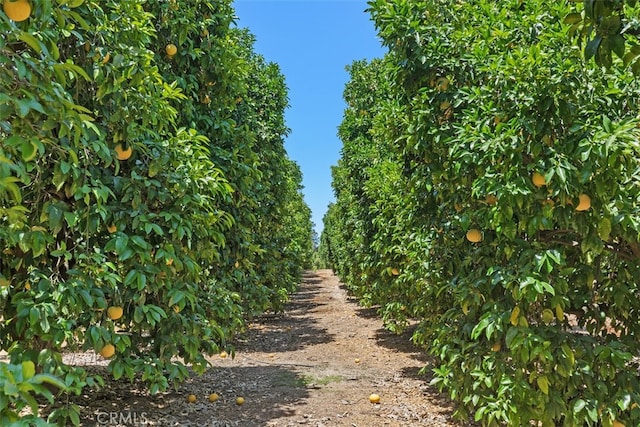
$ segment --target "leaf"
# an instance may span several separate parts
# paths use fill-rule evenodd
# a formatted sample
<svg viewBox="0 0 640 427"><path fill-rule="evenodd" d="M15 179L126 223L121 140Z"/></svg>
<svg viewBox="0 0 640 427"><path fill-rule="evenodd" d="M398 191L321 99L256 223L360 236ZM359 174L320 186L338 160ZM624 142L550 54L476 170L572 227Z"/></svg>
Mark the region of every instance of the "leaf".
<svg viewBox="0 0 640 427"><path fill-rule="evenodd" d="M22 368L22 372L23 378L27 380L32 378L35 375L36 371L35 365L33 361L29 360L25 361L24 360L21 364Z"/></svg>
<svg viewBox="0 0 640 427"><path fill-rule="evenodd" d="M566 24L570 25L575 24L582 21L582 17L581 13L571 13L567 15L566 15L563 22Z"/></svg>
<svg viewBox="0 0 640 427"><path fill-rule="evenodd" d="M626 43L623 35L617 34L610 38L609 43L613 52L620 58L623 59L625 56L625 49Z"/></svg>
<svg viewBox="0 0 640 427"><path fill-rule="evenodd" d="M58 388L63 391L66 391L68 388L64 382L58 378L50 374L37 374L32 378L32 382L40 384L45 383L52 385Z"/></svg>
<svg viewBox="0 0 640 427"><path fill-rule="evenodd" d="M18 39L24 42L32 48L37 54L41 54L42 52L42 47L41 42L32 35L26 32L22 32L18 35Z"/></svg>
<svg viewBox="0 0 640 427"><path fill-rule="evenodd" d="M602 37L600 36L596 36L595 38L589 41L585 47L584 53L585 59L586 60L588 60L595 56L602 41Z"/></svg>
<svg viewBox="0 0 640 427"><path fill-rule="evenodd" d="M605 34L609 36L613 36L619 32L621 27L621 20L619 15L612 15L602 20L599 26L599 31L601 34Z"/></svg>
<svg viewBox="0 0 640 427"><path fill-rule="evenodd" d="M600 221L598 225L598 234L600 238L604 241L608 241L610 237L611 229L612 228L611 221L608 217L603 217Z"/></svg>
<svg viewBox="0 0 640 427"><path fill-rule="evenodd" d="M38 146L32 141L25 141L21 145L21 156L25 162L29 162L33 160L36 156L38 152Z"/></svg>
<svg viewBox="0 0 640 427"><path fill-rule="evenodd" d="M539 388L545 395L548 395L549 391L549 382L546 376L539 376L541 377L537 377L536 381Z"/></svg>
<svg viewBox="0 0 640 427"><path fill-rule="evenodd" d="M112 373L115 380L117 380L121 378L124 373L124 363L119 361L113 365L113 369Z"/></svg>

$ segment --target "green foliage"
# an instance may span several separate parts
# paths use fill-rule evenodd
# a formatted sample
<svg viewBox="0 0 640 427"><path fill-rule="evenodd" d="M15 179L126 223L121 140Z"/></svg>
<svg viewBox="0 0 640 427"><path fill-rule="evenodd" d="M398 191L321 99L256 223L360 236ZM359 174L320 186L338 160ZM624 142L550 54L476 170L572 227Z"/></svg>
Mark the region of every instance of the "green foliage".
<svg viewBox="0 0 640 427"><path fill-rule="evenodd" d="M206 357L227 346L230 336L241 330L247 317L282 306L312 252L310 213L300 194L301 173L284 151L286 87L278 68L252 52L253 37L231 27L234 13L229 1L150 2L97 0L81 2L34 2L32 16L16 24L0 12L0 68L0 251L0 323L1 349L8 351L12 363L32 362L39 372L65 379L66 392L78 393L86 386L100 386L101 380L62 363L62 351L99 350L110 343L116 349L108 368L115 379L142 377L154 394L189 377L188 366L201 373L209 366ZM77 408L69 406L54 410L51 421L78 424ZM106 312L109 306L123 307L123 317L112 320ZM166 44L176 44L177 54L169 57Z"/></svg>
<svg viewBox="0 0 640 427"><path fill-rule="evenodd" d="M614 68L607 75L582 60L579 49L568 42L562 19L571 11L566 3L530 2L384 1L370 1L372 15L389 53L380 61L355 65L344 95L348 105L340 131L344 146L341 159L333 172L336 201L327 212L321 243L329 261L349 287L366 304L378 305L388 327L400 331L409 317L421 320L413 339L439 359L434 382L459 403L457 415L491 425L524 425L534 420L550 426L612 425L614 421L635 426L640 418L640 383L637 378L640 324L635 314L640 307L636 297L640 280L638 233L638 99L640 84ZM480 230L484 240L474 244L464 237L471 228ZM357 121L355 112L361 104L373 117ZM531 177L537 172L545 176L545 185L535 185ZM580 205L580 196L589 195L591 206Z"/></svg>
<svg viewBox="0 0 640 427"><path fill-rule="evenodd" d="M66 388L65 384L57 378L48 374L36 374L34 362L26 361L17 365L4 363L0 363L0 423L4 426L12 427L27 426L53 426L57 425L45 421L38 417L39 406L36 396L41 396L53 404L54 397L47 385L63 390ZM23 410L31 411L29 415L20 415Z"/></svg>
<svg viewBox="0 0 640 427"><path fill-rule="evenodd" d="M576 38L579 44L584 46L584 56L586 60L592 59L599 65L609 69L615 62L615 57L621 59L623 67L630 67L636 77L640 72L640 46L638 37L640 33L640 23L638 19L640 10L636 0L587 0L580 3L582 7L564 16L564 23L569 26L569 35Z"/></svg>

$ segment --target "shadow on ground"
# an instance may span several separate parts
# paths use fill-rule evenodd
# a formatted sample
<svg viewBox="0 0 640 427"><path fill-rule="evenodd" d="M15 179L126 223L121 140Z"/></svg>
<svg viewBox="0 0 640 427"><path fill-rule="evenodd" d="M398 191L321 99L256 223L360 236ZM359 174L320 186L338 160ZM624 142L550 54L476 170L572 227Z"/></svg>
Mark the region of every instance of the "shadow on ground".
<svg viewBox="0 0 640 427"><path fill-rule="evenodd" d="M317 276L309 276L304 278L299 290L294 294L286 305L283 313L262 316L254 319L255 327L251 327L243 337L238 337L236 345L238 351L247 352L260 352L271 353L295 351L307 347L331 342L335 340L335 335L328 332L326 328L319 327L316 321L308 316L309 312L324 309L328 304L320 302L318 297L321 291L316 285L322 280Z"/></svg>
<svg viewBox="0 0 640 427"><path fill-rule="evenodd" d="M240 426L244 427L263 426L270 420L291 416L295 411L296 406L309 396L306 386L306 379L292 369L279 366L250 366L246 367L217 367L211 369L201 376L195 376L181 385L179 392L171 391L150 395L145 387L139 382L132 384L127 381L117 381L109 380L105 388L98 390L86 389L81 396L73 397L70 403L77 404L81 411L81 426L105 425L110 426L169 425L192 426ZM210 402L207 397L212 393L220 395L218 401ZM187 403L188 394L194 394L197 400L193 403ZM107 372L100 369L90 369L108 378ZM241 395L245 401L241 406L236 404L236 399Z"/></svg>

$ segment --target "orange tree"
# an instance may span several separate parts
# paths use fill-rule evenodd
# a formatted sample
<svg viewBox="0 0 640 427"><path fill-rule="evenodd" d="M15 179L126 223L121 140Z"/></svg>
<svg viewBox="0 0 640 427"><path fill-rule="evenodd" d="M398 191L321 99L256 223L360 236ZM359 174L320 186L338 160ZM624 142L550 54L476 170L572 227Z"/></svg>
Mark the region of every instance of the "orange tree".
<svg viewBox="0 0 640 427"><path fill-rule="evenodd" d="M157 55L164 59L159 69L167 81L176 81L191 102L181 108L179 123L184 126L194 126L210 139L211 160L222 170L233 191L232 196L225 200L225 210L233 217L233 224L227 233L220 263L225 267L219 269L217 279L221 286L234 292L247 315L251 316L273 308L281 308L287 294L298 281L304 259L310 257L311 233L310 215L302 202L294 212L287 212L286 207L296 199L301 200L299 189L301 178L290 166L283 143L288 130L284 123L284 111L288 104L284 79L276 65L268 63L253 51L253 38L246 30L230 29L229 3L200 1L188 4L148 2L149 10L157 19L159 46L176 45L177 53L169 57L164 48L158 48ZM285 225L292 214L299 219L300 233ZM293 184L295 191L288 191Z"/></svg>
<svg viewBox="0 0 640 427"><path fill-rule="evenodd" d="M30 375L29 362L39 371L64 377L65 387L74 392L101 379L88 378L83 370L64 365L61 350L92 349L111 360L109 368L113 376L133 379L138 373L154 393L188 377L187 364L200 373L207 367L205 356L216 352L243 323L246 301L229 282L236 276L225 250L228 246L252 247L247 228L233 245L230 230L237 221L232 200L246 198L224 177L216 137L230 148L233 142L248 140L226 121L244 83L244 73L235 74L247 50L236 48L229 27L233 14L228 2L200 2L203 14L181 14L191 25L177 25L185 31L168 44L160 27L169 20L163 12L151 15L136 1L78 1L63 2L33 1L28 18L18 22L1 13L0 63L3 71L0 81L0 213L0 306L2 345L14 363L1 371L5 387L0 399L1 424L15 420L17 410L34 401L11 385L21 384L52 399L51 393L30 383L48 381L63 387L54 377ZM230 58L227 62L208 59L193 69L215 70L217 79L205 81L212 91L210 101L193 95L183 80L160 73L172 57L185 52L183 46L175 52L166 44L179 45L196 25L201 36L215 41L214 58ZM72 406L55 410L50 419L78 423L78 409ZM202 121L182 119L205 103L211 109L198 116ZM144 7L178 9L176 2L150 2ZM252 163L236 163L239 170L248 171L245 180L251 183ZM299 269L300 256L285 259ZM197 58L201 48L195 46L188 55ZM249 205L247 215L261 215ZM207 114L216 122L207 128ZM304 219L304 205L296 205Z"/></svg>
<svg viewBox="0 0 640 427"><path fill-rule="evenodd" d="M19 180L10 187L3 208L20 212L23 217L4 215L2 274L7 286L3 290L3 343L13 362L33 360L42 371L66 374L69 386L81 387L85 382L83 371L62 365L61 347L114 351L116 355L109 367L116 378L142 373L154 392L189 376L185 364L201 369L207 364L202 353L213 353L226 334L215 321L206 298L212 298L210 277L211 265L224 241L221 231L230 226L231 218L219 209L219 203L231 190L209 159L205 139L193 131L173 127L177 112L169 100L182 98L178 90L164 82L154 67L154 56L147 48L154 38L151 23L137 1L106 2L55 5L36 1L30 20L16 24L2 17L8 37L3 52L8 58L4 93L10 94L4 111L5 159ZM124 316L112 320L105 309L109 306L123 307Z"/></svg>
<svg viewBox="0 0 640 427"><path fill-rule="evenodd" d="M397 299L410 314L424 319L413 338L439 359L434 382L459 402L458 415L470 415L485 425L522 425L534 420L546 425L635 425L640 418L637 355L638 267L637 96L640 89L636 81L616 71L605 74L593 64L583 64L579 49L568 44L562 19L572 11L566 3L527 2L383 1L370 1L373 17L396 65L386 73L400 106L380 110L382 126L372 126L373 140L384 139L398 160L393 169L406 174L406 185L398 188L405 206L392 216L374 208L370 225L384 219L394 231L383 239L401 253L406 263L397 267L399 285L388 282L388 302ZM329 210L323 242L330 242L332 256L355 257L342 230L350 224ZM390 199L383 179L370 177L340 185L355 188L382 186L381 202L386 206L402 206ZM370 258L381 259L383 240L364 249Z"/></svg>
<svg viewBox="0 0 640 427"><path fill-rule="evenodd" d="M364 305L381 305L381 311L390 328L400 321L400 315L407 311L400 294L394 287L402 283L396 279L400 272L399 267L406 264L403 247L399 239L401 235L396 227L403 226L399 218L404 210L404 188L407 183L400 156L394 151L392 139L386 131L383 136L378 135L376 129L392 130L398 127L402 119L388 75L394 68L393 59L375 59L371 63L356 61L347 68L351 77L344 90L344 98L347 105L339 131L343 146L339 162L333 169L333 187L337 202L329 207L325 223L332 223L325 230L323 249L330 253L328 262L346 282L351 292L358 296Z"/></svg>
<svg viewBox="0 0 640 427"><path fill-rule="evenodd" d="M294 290L299 281L301 268L310 264L312 248L310 211L303 201L301 191L302 176L297 165L288 158L284 146L284 138L289 132L284 120L284 112L288 105L287 92L284 78L277 64L266 62L263 57L252 52L253 38L247 31L239 31L235 34L249 52L245 55L249 69L244 98L238 100L234 118L237 127L243 131L251 142L250 149L255 153L256 159L252 166L255 170L256 176L243 191L254 200L255 206L251 215L246 216L248 236L256 247L255 253L244 251L242 273L251 279L242 283L242 293L253 297L247 313L253 315L271 309L281 309L288 293Z"/></svg>

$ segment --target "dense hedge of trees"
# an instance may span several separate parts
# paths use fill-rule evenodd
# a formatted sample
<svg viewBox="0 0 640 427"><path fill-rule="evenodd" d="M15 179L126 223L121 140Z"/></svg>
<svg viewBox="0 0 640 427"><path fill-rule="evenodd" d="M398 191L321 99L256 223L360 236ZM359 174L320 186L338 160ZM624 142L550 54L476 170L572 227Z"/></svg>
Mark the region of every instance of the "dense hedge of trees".
<svg viewBox="0 0 640 427"><path fill-rule="evenodd" d="M27 405L33 412L22 420L37 422L37 405L32 393L39 393L53 401L55 388L78 394L85 386L103 382L62 361L64 351L91 350L110 359L109 372L116 378L142 378L155 393L188 378L188 367L202 373L207 367L206 357L229 347L229 339L242 329L246 319L267 310L279 310L313 255L310 213L301 196L301 170L285 153L287 90L280 70L253 51L253 38L246 30L236 29L230 0L199 1L70 0L53 2L46 0L4 0L0 23L0 271L0 349L8 352L11 364L0 364L0 425L10 425ZM50 423L78 423L78 409L64 405L50 415ZM14 13L28 11L26 20Z"/></svg>
<svg viewBox="0 0 640 427"><path fill-rule="evenodd" d="M325 216L320 251L355 295L366 304L378 306L389 328L401 331L410 319L420 320L412 339L434 356L434 383L458 402L457 415L491 425L595 426L633 426L640 421L639 349L640 218L639 107L640 84L615 56L610 61L584 61L583 50L570 35L574 6L564 1L455 1L371 0L370 12L388 52L383 59L353 63L344 95L347 106L339 132L344 146L332 178L336 199Z"/></svg>

